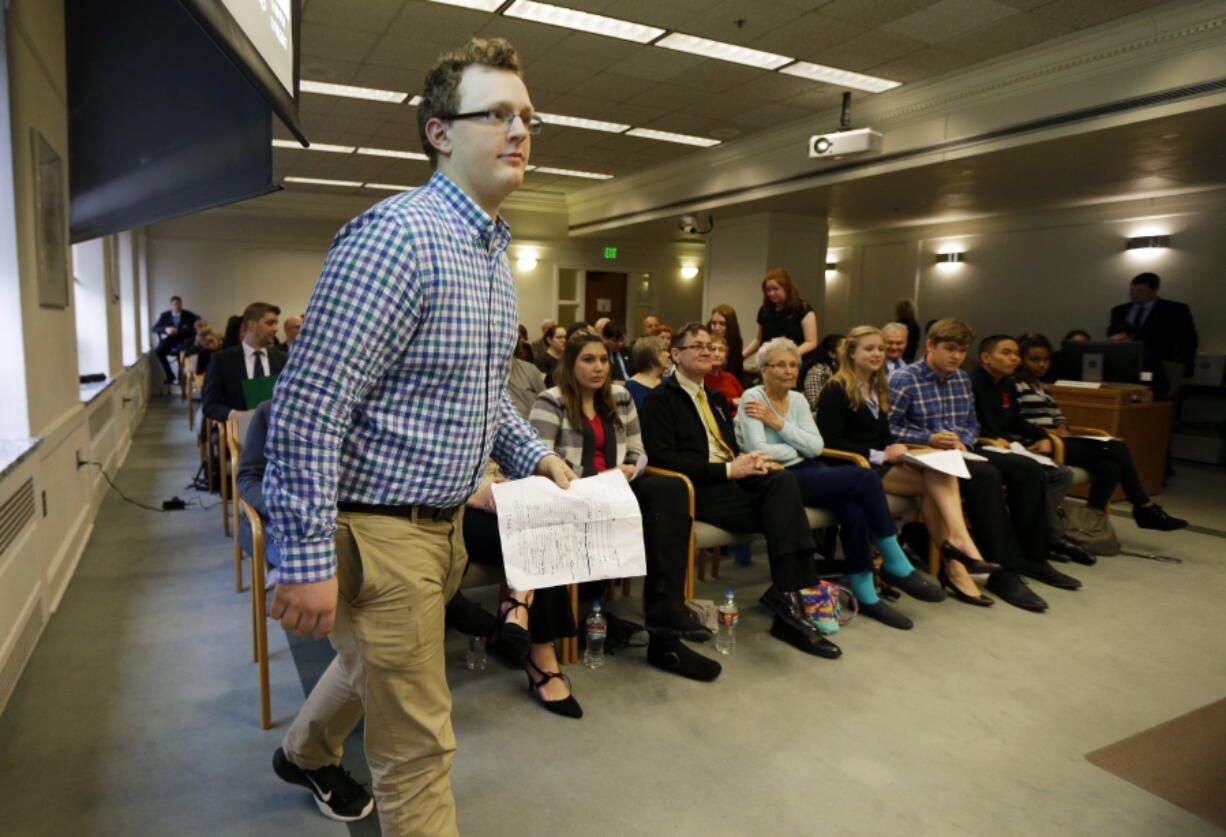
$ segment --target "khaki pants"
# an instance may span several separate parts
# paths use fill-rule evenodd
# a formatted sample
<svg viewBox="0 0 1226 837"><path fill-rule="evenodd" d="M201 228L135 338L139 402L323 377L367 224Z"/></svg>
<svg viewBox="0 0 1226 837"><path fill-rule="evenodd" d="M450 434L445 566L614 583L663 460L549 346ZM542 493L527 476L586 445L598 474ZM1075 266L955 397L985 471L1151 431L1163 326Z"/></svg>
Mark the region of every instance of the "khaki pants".
<svg viewBox="0 0 1226 837"><path fill-rule="evenodd" d="M462 536L462 512L452 521L435 522L371 514L339 512L337 522L336 543L339 598L335 626L330 637L337 654L306 701L284 739L283 748L292 763L309 770L340 763L343 741L365 713L365 748L383 835L437 836L458 835L449 775L456 744L451 722L451 697L444 673L444 606L459 587L467 559Z"/></svg>

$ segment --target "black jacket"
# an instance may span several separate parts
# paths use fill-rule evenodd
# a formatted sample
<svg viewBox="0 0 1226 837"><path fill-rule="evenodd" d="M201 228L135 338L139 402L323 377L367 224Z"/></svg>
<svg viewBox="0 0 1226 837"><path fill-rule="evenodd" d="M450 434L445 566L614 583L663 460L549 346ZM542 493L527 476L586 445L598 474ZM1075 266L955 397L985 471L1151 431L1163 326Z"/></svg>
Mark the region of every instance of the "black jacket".
<svg viewBox="0 0 1226 837"><path fill-rule="evenodd" d="M180 313L180 320L178 331L172 337L175 342L191 342L195 337L195 324L199 317L189 310L183 309ZM166 310L160 314L152 329L159 339L166 339L165 330L174 326L173 315L172 311Z"/></svg>
<svg viewBox="0 0 1226 837"><path fill-rule="evenodd" d="M853 412L848 396L839 382L830 382L822 389L819 399L816 421L825 445L829 448L852 452L868 457L871 449L884 450L893 442L890 432L887 411L880 411L876 417L867 405L863 404Z"/></svg>
<svg viewBox="0 0 1226 837"><path fill-rule="evenodd" d="M1142 342L1163 360L1182 363L1188 375L1192 372L1198 344L1198 337L1189 307L1184 303L1159 298L1155 299L1151 311L1140 327L1131 326L1127 321L1135 303L1123 303L1112 308L1107 333L1108 338L1117 333L1126 333L1135 340Z"/></svg>
<svg viewBox="0 0 1226 837"><path fill-rule="evenodd" d="M643 440L649 463L654 466L679 472L687 476L695 485L723 482L728 480L726 464L709 462L709 445L705 424L693 400L673 375L664 378L646 397L640 416ZM727 400L724 395L704 384L706 395L724 440L734 453L739 453Z"/></svg>
<svg viewBox="0 0 1226 837"><path fill-rule="evenodd" d="M1009 375L997 381L980 366L971 373L971 378L977 414L981 426L980 435L988 437L997 437L1012 441L1021 441L1029 444L1048 438L1045 430L1022 417L1019 398L1014 379Z"/></svg>
<svg viewBox="0 0 1226 837"><path fill-rule="evenodd" d="M232 410L249 410L243 391L242 384L247 378L243 345L239 344L215 352L210 359L202 394L202 408L205 416L224 422ZM286 353L279 346L270 346L265 349L268 360L268 374L275 375L282 370L286 362Z"/></svg>

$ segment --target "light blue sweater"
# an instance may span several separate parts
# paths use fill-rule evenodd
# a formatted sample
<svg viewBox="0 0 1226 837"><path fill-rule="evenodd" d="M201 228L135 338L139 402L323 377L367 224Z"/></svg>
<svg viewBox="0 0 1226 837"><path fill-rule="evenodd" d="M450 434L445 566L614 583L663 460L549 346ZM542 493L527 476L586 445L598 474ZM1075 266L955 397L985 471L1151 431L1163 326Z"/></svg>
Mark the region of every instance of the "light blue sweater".
<svg viewBox="0 0 1226 837"><path fill-rule="evenodd" d="M824 447L824 442L817 427L805 396L791 390L788 395L788 411L783 417L785 423L782 429L777 431L760 420L748 417L743 407L751 401L763 401L777 416L779 412L774 409L761 386L755 386L746 391L742 397L735 420L735 428L738 445L743 452L762 451L785 468L807 459L818 458Z"/></svg>

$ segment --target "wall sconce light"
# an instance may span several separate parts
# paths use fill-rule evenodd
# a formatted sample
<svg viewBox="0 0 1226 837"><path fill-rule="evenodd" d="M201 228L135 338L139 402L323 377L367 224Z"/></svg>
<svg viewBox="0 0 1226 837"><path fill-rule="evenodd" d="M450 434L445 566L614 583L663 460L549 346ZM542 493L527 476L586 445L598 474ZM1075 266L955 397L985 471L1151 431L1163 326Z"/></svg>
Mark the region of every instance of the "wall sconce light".
<svg viewBox="0 0 1226 837"><path fill-rule="evenodd" d="M1150 235L1148 236L1139 236L1126 239L1126 250L1152 250L1169 248L1170 244L1170 235Z"/></svg>
<svg viewBox="0 0 1226 837"><path fill-rule="evenodd" d="M837 270L838 264L837 262L829 261L825 264L825 269L827 273L833 272Z"/></svg>
<svg viewBox="0 0 1226 837"><path fill-rule="evenodd" d="M519 256L516 262L516 266L520 271L527 272L532 271L539 264L537 259L534 255L528 254Z"/></svg>
<svg viewBox="0 0 1226 837"><path fill-rule="evenodd" d="M935 256L935 262L938 264L951 264L964 262L965 253L961 252L948 252L946 253L940 253Z"/></svg>
<svg viewBox="0 0 1226 837"><path fill-rule="evenodd" d="M698 275L699 269L697 266L692 265L689 265L681 267L680 274L683 279L688 280L692 280Z"/></svg>

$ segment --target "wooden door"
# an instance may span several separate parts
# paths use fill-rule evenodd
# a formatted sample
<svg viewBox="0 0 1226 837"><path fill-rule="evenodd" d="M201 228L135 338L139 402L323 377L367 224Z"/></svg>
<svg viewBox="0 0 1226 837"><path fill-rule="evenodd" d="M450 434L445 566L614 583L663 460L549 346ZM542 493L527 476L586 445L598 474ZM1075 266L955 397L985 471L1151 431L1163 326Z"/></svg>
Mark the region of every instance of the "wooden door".
<svg viewBox="0 0 1226 837"><path fill-rule="evenodd" d="M590 324L603 317L626 324L627 274L623 272L588 271L586 274L584 320Z"/></svg>

